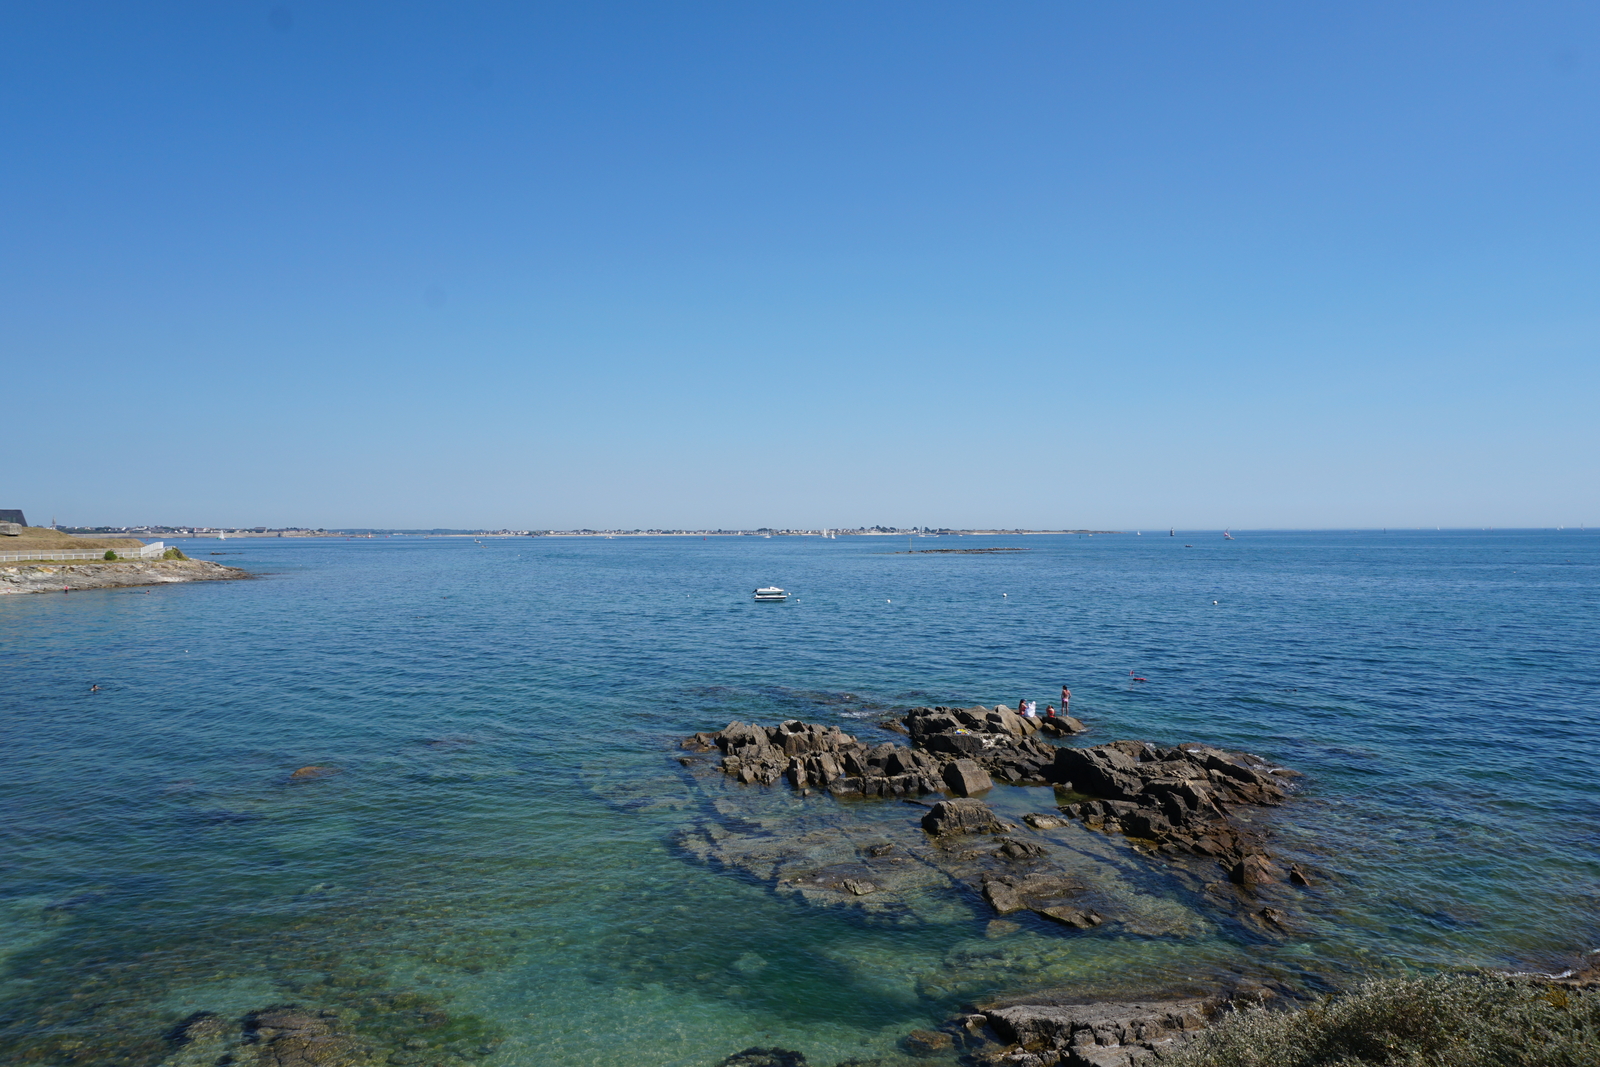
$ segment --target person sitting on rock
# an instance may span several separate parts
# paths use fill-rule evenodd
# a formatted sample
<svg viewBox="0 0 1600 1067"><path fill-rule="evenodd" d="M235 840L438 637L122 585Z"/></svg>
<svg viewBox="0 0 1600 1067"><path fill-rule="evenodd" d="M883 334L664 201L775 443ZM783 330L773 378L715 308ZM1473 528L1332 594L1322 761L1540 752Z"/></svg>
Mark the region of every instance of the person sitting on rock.
<svg viewBox="0 0 1600 1067"><path fill-rule="evenodd" d="M1053 705L1047 705L1046 714L1046 719L1053 719L1057 716Z"/></svg>

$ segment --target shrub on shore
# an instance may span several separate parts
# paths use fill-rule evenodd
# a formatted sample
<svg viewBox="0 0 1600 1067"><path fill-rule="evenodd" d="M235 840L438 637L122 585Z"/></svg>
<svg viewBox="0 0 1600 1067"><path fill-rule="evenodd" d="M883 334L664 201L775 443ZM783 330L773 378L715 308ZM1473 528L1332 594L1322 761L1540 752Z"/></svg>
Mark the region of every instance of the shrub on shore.
<svg viewBox="0 0 1600 1067"><path fill-rule="evenodd" d="M1227 1016L1163 1062L1163 1067L1320 1067L1591 1067L1600 1061L1600 990L1564 988L1488 975L1455 975L1415 979L1374 980L1349 993L1328 997L1295 1012L1253 1006Z"/></svg>
<svg viewBox="0 0 1600 1067"><path fill-rule="evenodd" d="M172 547L165 550L162 558L165 560L186 560L189 558L178 547Z"/></svg>
<svg viewBox="0 0 1600 1067"><path fill-rule="evenodd" d="M103 559L109 561L113 561L119 559L115 551L108 549L104 554Z"/></svg>

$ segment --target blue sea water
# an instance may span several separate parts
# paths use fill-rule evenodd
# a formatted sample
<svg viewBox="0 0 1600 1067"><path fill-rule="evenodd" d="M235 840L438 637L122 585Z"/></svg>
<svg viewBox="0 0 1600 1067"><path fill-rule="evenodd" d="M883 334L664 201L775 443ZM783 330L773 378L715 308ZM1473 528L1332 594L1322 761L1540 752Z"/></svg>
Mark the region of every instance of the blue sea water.
<svg viewBox="0 0 1600 1067"><path fill-rule="evenodd" d="M192 1011L234 1014L287 1002L352 1012L401 1036L414 1024L484 1065L711 1064L750 1044L798 1048L820 1065L855 1057L898 1063L897 1039L972 1000L1047 984L1084 993L1156 990L1227 975L1260 975L1302 989L1341 985L1366 972L1470 966L1560 970L1600 942L1600 537L1587 531L1485 531L1056 536L918 539L916 549L1018 546L1019 553L907 555L895 538L247 539L184 543L192 555L248 568L258 580L0 598L0 1062L155 1064L174 1054L161 1035ZM882 712L921 703L1051 702L1065 682L1093 743L1126 737L1242 748L1305 773L1296 798L1269 821L1275 850L1319 872L1292 938L1264 938L1210 917L1153 869L1146 888L1201 917L1183 936L1077 935L1029 928L1001 941L984 937L985 915L903 925L806 908L763 884L695 862L675 843L697 804L676 757L681 736L729 722L806 718L869 734ZM1049 793L997 788L997 805L1047 807ZM749 590L773 582L797 595L784 604L754 604ZM915 818L913 809L878 803L863 818Z"/></svg>

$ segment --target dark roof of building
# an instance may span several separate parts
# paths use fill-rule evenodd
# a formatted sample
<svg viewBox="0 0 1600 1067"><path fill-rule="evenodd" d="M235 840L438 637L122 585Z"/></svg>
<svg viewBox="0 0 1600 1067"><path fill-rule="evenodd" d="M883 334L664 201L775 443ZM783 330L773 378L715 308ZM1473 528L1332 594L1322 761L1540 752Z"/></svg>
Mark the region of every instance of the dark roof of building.
<svg viewBox="0 0 1600 1067"><path fill-rule="evenodd" d="M16 523L23 526L27 525L22 511L15 509L0 509L0 522L7 522Z"/></svg>

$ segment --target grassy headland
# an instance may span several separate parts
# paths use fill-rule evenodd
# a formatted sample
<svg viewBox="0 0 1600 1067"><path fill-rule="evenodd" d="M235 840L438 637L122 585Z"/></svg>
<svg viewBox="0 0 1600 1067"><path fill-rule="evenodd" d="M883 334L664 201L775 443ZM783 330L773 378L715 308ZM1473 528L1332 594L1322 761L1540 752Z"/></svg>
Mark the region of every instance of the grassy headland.
<svg viewBox="0 0 1600 1067"><path fill-rule="evenodd" d="M1163 1058L1164 1067L1591 1067L1600 1061L1600 989L1490 975L1450 975L1413 979L1382 979L1293 1011L1254 1006L1225 1016L1191 1043Z"/></svg>

